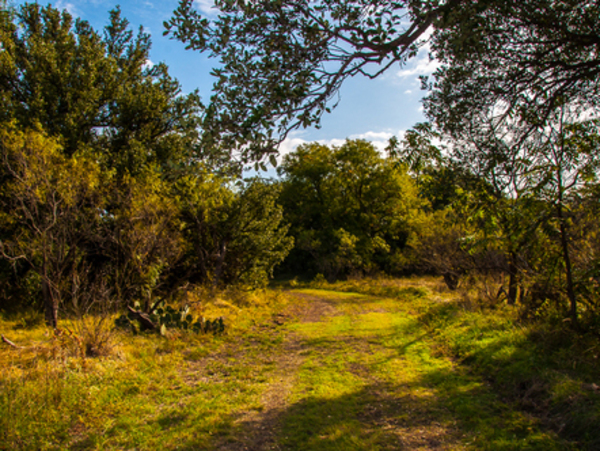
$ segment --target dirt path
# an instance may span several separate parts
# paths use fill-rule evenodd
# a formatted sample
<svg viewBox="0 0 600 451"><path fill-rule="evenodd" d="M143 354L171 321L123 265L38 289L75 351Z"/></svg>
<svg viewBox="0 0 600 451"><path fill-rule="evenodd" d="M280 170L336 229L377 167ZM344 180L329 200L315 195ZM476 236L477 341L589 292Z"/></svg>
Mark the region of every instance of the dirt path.
<svg viewBox="0 0 600 451"><path fill-rule="evenodd" d="M345 367L341 370L361 388L350 397L356 411L347 414L362 430L361 434L368 437L373 436L375 441L373 445L380 449L432 450L459 449L459 435L447 418L438 419L439 408L432 393L420 395L411 382L393 384L371 371L368 364L361 364L375 354L393 357L381 343L368 338L363 339L351 334L332 336L323 335L322 339L327 341L327 346L317 346L299 332L287 331L280 346L269 356L274 367L269 383L261 397L262 410L243 412L236 420L237 431L235 440L222 440L215 448L221 451L252 451L298 449L320 449L314 441L322 440L324 444L332 440L327 433L329 426L340 429L339 423L345 423L344 414L333 422L325 412L332 409L337 415L344 407L344 400L337 406L333 401L329 407L327 400L322 402L323 424L332 421L331 425L320 427L321 419L301 419L312 415L312 410L321 408L317 396L306 396L301 402L289 400L299 384L299 375L308 359L326 362L332 360ZM284 328L291 323L298 323L310 328L319 324L318 328L336 318L354 323L360 323L365 314L386 315L390 313L379 305L351 313L341 308L339 302L321 296L297 292L292 294L294 301L285 312L273 318L273 324L261 326L265 328ZM282 434L294 432L293 421L299 421L298 430L306 429L305 445L281 443ZM348 353L350 361L344 363L344 352ZM319 390L318 384L313 384L308 390ZM321 435L313 437L313 426L315 431L321 430Z"/></svg>
<svg viewBox="0 0 600 451"><path fill-rule="evenodd" d="M235 421L239 428L239 434L234 442L226 441L217 444L216 449L220 451L253 451L280 450L284 449L277 441L281 426L281 416L290 407L289 396L296 382L297 374L307 355L310 351L303 340L297 333L287 332L279 349L274 349L269 361L275 368L270 377L270 383L261 397L262 411L255 410L244 412ZM304 323L317 322L334 315L338 314L338 310L334 304L322 298L298 293L292 295L298 301L293 303L282 313L275 315L270 323L259 325L267 334L293 321Z"/></svg>

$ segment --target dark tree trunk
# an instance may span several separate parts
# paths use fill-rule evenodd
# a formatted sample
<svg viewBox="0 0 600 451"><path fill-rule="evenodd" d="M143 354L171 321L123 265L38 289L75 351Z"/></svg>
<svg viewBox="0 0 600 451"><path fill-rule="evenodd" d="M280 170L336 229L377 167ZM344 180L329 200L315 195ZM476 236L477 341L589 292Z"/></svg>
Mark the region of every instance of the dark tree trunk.
<svg viewBox="0 0 600 451"><path fill-rule="evenodd" d="M58 300L55 296L50 285L48 273L48 264L46 252L46 248L44 247L42 267L42 292L45 310L45 321L48 327L55 329L57 328L58 306Z"/></svg>
<svg viewBox="0 0 600 451"><path fill-rule="evenodd" d="M507 296L507 300L509 305L513 305L516 303L518 286L518 280L516 258L516 253L512 252L510 253L509 270L509 284Z"/></svg>
<svg viewBox="0 0 600 451"><path fill-rule="evenodd" d="M213 282L213 287L217 287L220 280L222 276L223 271L223 267L226 254L227 246L227 242L223 240L220 244L220 253L216 256L216 260L215 271Z"/></svg>
<svg viewBox="0 0 600 451"><path fill-rule="evenodd" d="M570 258L569 246L568 242L567 229L563 215L562 206L558 205L558 213L560 224L561 245L565 267L565 269L567 296L569 300L570 306L569 316L575 325L577 324L577 303L572 274L572 270Z"/></svg>
<svg viewBox="0 0 600 451"><path fill-rule="evenodd" d="M58 306L58 300L52 295L51 288L48 282L44 276L42 283L42 292L44 301L45 311L45 320L48 327L55 329L57 328Z"/></svg>
<svg viewBox="0 0 600 451"><path fill-rule="evenodd" d="M457 289L459 281L459 276L456 274L448 272L447 272L443 274L444 281L449 289L453 291Z"/></svg>

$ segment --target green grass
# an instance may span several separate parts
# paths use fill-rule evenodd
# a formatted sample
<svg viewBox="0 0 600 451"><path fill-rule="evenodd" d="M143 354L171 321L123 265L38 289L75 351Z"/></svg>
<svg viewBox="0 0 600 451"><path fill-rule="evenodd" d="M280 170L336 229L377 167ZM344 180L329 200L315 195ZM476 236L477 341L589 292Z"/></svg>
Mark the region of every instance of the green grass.
<svg viewBox="0 0 600 451"><path fill-rule="evenodd" d="M431 330L413 310L418 309L426 314L437 305L421 300L427 293L401 288L395 298L362 297L337 291L345 286L339 284L330 291L302 291L334 302L345 315L335 316L324 322L295 325L294 329L302 334L308 346L317 350L314 357L307 360L301 369L298 383L292 397L294 408L286 419L283 433L284 442L289 449L339 450L397 449L400 442L407 450L436 445L448 449L536 449L543 450L569 448L567 443L543 428L533 417L517 412L499 396L485 380L440 351L440 337L437 331ZM376 411L366 415L374 405ZM387 430L380 425L391 425Z"/></svg>
<svg viewBox="0 0 600 451"><path fill-rule="evenodd" d="M243 295L233 293L202 305L202 314L227 316L228 334L218 337L172 333L168 338L113 332L113 350L107 357L81 358L70 340L53 338L35 320L15 318L0 320L0 331L25 349L0 348L0 449L221 449L242 449L246 446L295 450L396 450L400 449L523 450L600 450L599 342L595 337L577 337L567 330L548 329L542 324L521 324L517 319L517 312L506 307L465 306L459 297L442 291L433 279L365 280Z"/></svg>

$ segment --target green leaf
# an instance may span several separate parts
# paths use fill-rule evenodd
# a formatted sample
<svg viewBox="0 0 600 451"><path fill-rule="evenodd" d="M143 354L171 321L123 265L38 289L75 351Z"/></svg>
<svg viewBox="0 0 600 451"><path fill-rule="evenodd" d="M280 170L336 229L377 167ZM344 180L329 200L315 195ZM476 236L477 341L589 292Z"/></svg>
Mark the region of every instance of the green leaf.
<svg viewBox="0 0 600 451"><path fill-rule="evenodd" d="M276 158L275 155L270 155L269 158L269 160L272 166L275 168L277 167L278 163Z"/></svg>

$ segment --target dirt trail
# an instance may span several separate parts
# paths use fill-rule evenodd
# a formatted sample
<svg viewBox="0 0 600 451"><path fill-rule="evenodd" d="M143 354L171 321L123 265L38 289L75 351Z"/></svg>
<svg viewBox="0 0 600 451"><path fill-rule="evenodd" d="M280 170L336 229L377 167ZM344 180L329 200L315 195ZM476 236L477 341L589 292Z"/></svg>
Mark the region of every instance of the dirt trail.
<svg viewBox="0 0 600 451"><path fill-rule="evenodd" d="M221 443L215 448L220 451L252 451L283 450L277 442L282 413L286 411L289 406L288 398L295 384L297 374L309 351L300 337L294 333L288 333L280 349L271 356L272 363L276 368L271 376L271 382L261 397L262 411L253 411L245 412L235 421L240 427L240 433L235 442ZM292 320L304 323L321 321L326 318L338 314L338 310L333 303L321 298L300 293L294 293L293 297L299 301L293 303L282 313L275 316L270 324L261 326L265 328L281 327L287 322Z"/></svg>
<svg viewBox="0 0 600 451"><path fill-rule="evenodd" d="M358 363L347 367L364 382L364 389L356 398L364 408L357 418L364 433L380 437L377 447L382 450L434 450L461 449L459 434L451 424L436 421L436 414L422 397L414 396L410 386L396 385L392 387L369 372L369 368ZM284 422L291 412L303 412L304 405L290 405L289 398L297 383L298 374L307 357L319 354L321 358L328 358L328 351L308 345L305 338L294 332L287 332L281 344L269 357L274 368L269 377L269 383L261 398L262 409L243 412L235 421L235 437L230 437L217 443L216 449L222 451L258 451L291 449L279 443ZM259 326L268 329L283 328L287 322L309 323L326 322L333 317L344 314L336 303L318 296L301 293L291 293L298 302L293 302L286 311L273 318L272 324ZM356 337L331 337L351 351L366 355L382 349L382 344L370 344ZM351 321L357 320L357 315L350 314Z"/></svg>

